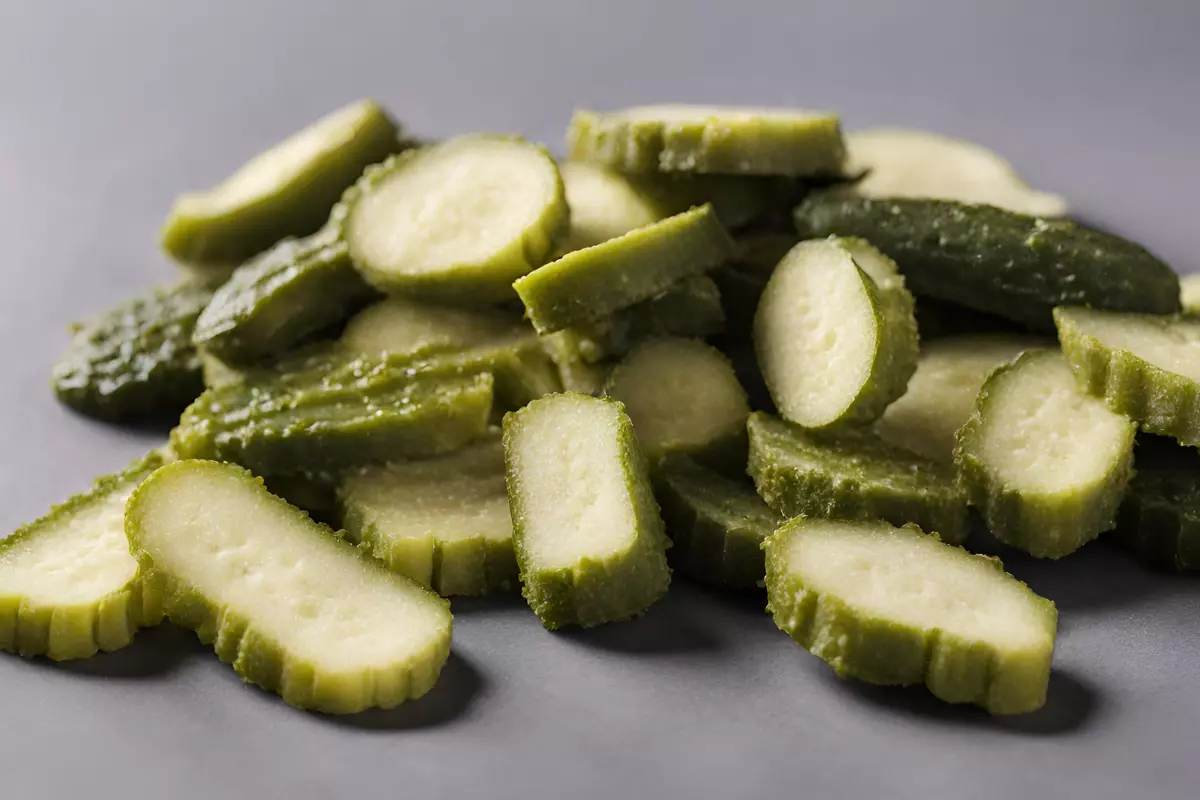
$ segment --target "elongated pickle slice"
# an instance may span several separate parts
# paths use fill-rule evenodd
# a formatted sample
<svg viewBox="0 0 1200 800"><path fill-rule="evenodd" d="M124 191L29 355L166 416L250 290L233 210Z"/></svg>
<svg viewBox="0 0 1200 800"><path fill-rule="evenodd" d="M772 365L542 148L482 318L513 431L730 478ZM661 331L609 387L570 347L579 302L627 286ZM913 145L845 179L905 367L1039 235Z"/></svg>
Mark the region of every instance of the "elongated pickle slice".
<svg viewBox="0 0 1200 800"><path fill-rule="evenodd" d="M375 102L366 98L337 110L248 161L224 181L207 191L179 196L161 232L163 249L174 259L204 275L221 278L248 259L289 236L306 236L319 230L345 189L361 175L364 168L403 148L396 125Z"/></svg>
<svg viewBox="0 0 1200 800"><path fill-rule="evenodd" d="M601 321L615 312L660 294L680 280L707 272L724 261L732 253L732 243L709 205L704 205L591 247L569 253L517 280L514 285L535 328L542 334Z"/></svg>
<svg viewBox="0 0 1200 800"><path fill-rule="evenodd" d="M511 590L517 584L517 570L512 541L512 526L505 484L504 450L498 435L450 454L433 458L368 467L345 478L338 489L346 532L392 570L431 587L441 595L480 595Z"/></svg>
<svg viewBox="0 0 1200 800"><path fill-rule="evenodd" d="M970 418L980 388L991 372L1026 349L1044 346L1045 341L1028 335L978 334L943 338L923 345L915 372L904 395L891 404L874 426L875 432L888 441L939 462L953 463L956 431Z"/></svg>
<svg viewBox="0 0 1200 800"><path fill-rule="evenodd" d="M971 205L944 200L904 198L873 199L842 196L829 192L810 195L795 211L796 226L802 237L857 236L865 238L897 262L913 294L931 296L1010 319L1042 332L1053 332L1052 308L1059 305L1082 305L1115 310L1167 314L1180 310L1180 291L1177 277L1170 267L1133 242L1070 221L1032 217L989 206Z"/></svg>
<svg viewBox="0 0 1200 800"><path fill-rule="evenodd" d="M1033 712L1045 703L1056 633L1057 613L1055 606L1006 573L998 559L974 555L961 548L949 546L911 526L897 528L880 521L841 521L799 518L786 523L766 542L766 580L769 610L778 626L800 645L831 665L839 675L882 685L925 684L936 697L950 703L975 703L995 715Z"/></svg>
<svg viewBox="0 0 1200 800"><path fill-rule="evenodd" d="M650 484L646 462L639 449L633 427L619 403L575 394L558 394L542 398L504 418L504 440L507 481L516 556L526 600L548 630L570 625L593 626L638 616L666 593L670 579L665 552L669 545Z"/></svg>
<svg viewBox="0 0 1200 800"><path fill-rule="evenodd" d="M1115 525L1115 515L1133 470L1134 422L1109 410L1102 401L1080 392L1061 353L1050 350L1031 350L993 372L981 389L971 416L958 433L955 455L961 482L968 491L970 502L981 511L992 533L1000 540L1038 557L1058 558L1069 554Z"/></svg>
<svg viewBox="0 0 1200 800"><path fill-rule="evenodd" d="M75 327L70 345L54 366L52 380L58 399L77 411L99 419L125 421L176 413L197 397L204 388L200 360L191 338L198 317L212 297L212 291L194 281L184 281L174 286L154 290L145 295L130 299Z"/></svg>
<svg viewBox="0 0 1200 800"><path fill-rule="evenodd" d="M633 424L643 451L652 465L669 453L692 454L728 471L742 473L745 461L746 443L745 425L750 409L747 397L728 359L713 347L691 339L670 338L650 340L636 347L609 375L605 389L605 395L621 402Z"/></svg>
<svg viewBox="0 0 1200 800"><path fill-rule="evenodd" d="M1170 436L1187 445L1200 445L1200 319L1106 312L1076 307L1055 308L1054 316L1063 350L1083 391L1103 399L1111 409L1136 420L1146 432Z"/></svg>
<svg viewBox="0 0 1200 800"><path fill-rule="evenodd" d="M655 495L660 504L667 532L673 543L670 553L670 561L683 574L703 582L739 589L752 589L761 584L764 574L762 543L782 521L782 517L766 505L745 480L734 481L700 465L687 456L668 455L659 462L654 477Z"/></svg>
<svg viewBox="0 0 1200 800"><path fill-rule="evenodd" d="M118 473L99 478L89 490L73 497L0 541L0 649L26 656L44 655L55 660L87 658L101 651L117 650L130 644L139 626L156 624L158 617L146 613L142 601L142 587L124 535L124 514L127 500L142 480L164 462L161 453L153 452Z"/></svg>
<svg viewBox="0 0 1200 800"><path fill-rule="evenodd" d="M832 238L802 242L787 253L771 275L755 315L754 336L759 365L776 406L784 418L811 429L866 424L878 418L891 402L903 394L917 363L918 335L913 313L913 301L893 263L863 240Z"/></svg>
<svg viewBox="0 0 1200 800"><path fill-rule="evenodd" d="M476 365L394 364L384 359L342 358L277 377L268 376L206 391L184 414L171 436L172 445L181 458L205 458L235 462L265 476L296 472L330 472L400 458L434 455L456 449L483 434L492 409L493 376Z"/></svg>
<svg viewBox="0 0 1200 800"><path fill-rule="evenodd" d="M430 690L449 654L452 622L448 604L417 583L387 571L263 487L261 481L235 465L185 460L166 466L147 479L130 500L126 516L126 530L148 605L166 614L173 622L191 629L246 681L278 693L289 705L331 713L353 713L372 707L392 707Z"/></svg>
<svg viewBox="0 0 1200 800"><path fill-rule="evenodd" d="M1067 214L1067 204L1062 196L1033 189L1020 176L1009 162L993 151L979 144L930 132L897 128L880 128L846 133L850 173L866 172L849 190L859 196L875 198L904 197L924 197L995 206L1014 212L1044 217L1061 217Z"/></svg>
<svg viewBox="0 0 1200 800"><path fill-rule="evenodd" d="M569 213L558 168L544 148L515 137L471 134L418 150L407 151L367 170L357 184L346 192L331 218L346 240L354 263L370 283L385 292L400 292L461 304L481 305L512 299L512 282L546 262L554 241L568 223Z"/></svg>
<svg viewBox="0 0 1200 800"><path fill-rule="evenodd" d="M946 542L960 543L968 534L968 512L966 495L956 483L954 468L885 442L868 429L855 429L833 434L810 431L761 412L753 412L747 423L750 447L748 472L765 502L786 517L803 516L856 519L881 518L897 525L912 523L939 534Z"/></svg>
<svg viewBox="0 0 1200 800"><path fill-rule="evenodd" d="M285 239L261 255L235 270L230 280L219 288L197 321L192 341L201 349L232 366L251 365L287 352L312 334L344 320L372 297L373 293L352 266L345 243L340 241L332 229L327 228L305 239Z"/></svg>
<svg viewBox="0 0 1200 800"><path fill-rule="evenodd" d="M611 112L575 111L567 137L567 151L572 158L604 164L625 172L686 172L793 176L797 177L839 175L844 171L845 150L839 117L833 113L806 110L679 105L637 106Z"/></svg>

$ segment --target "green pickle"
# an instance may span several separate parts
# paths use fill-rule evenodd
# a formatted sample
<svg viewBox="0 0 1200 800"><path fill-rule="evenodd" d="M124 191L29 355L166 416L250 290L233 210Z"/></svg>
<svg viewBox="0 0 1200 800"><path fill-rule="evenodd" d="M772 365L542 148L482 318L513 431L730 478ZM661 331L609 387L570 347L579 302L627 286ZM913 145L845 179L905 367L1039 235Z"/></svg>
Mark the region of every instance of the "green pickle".
<svg viewBox="0 0 1200 800"><path fill-rule="evenodd" d="M54 366L52 379L56 394L63 403L84 414L104 420L127 421L178 413L204 390L200 357L191 340L198 317L212 297L211 290L194 281L185 281L121 303L102 314L75 327L70 345Z"/></svg>
<svg viewBox="0 0 1200 800"><path fill-rule="evenodd" d="M1144 435L1138 437L1135 453L1135 472L1117 514L1116 526L1108 537L1130 551L1140 560L1155 568L1179 572L1200 572L1200 454L1193 447L1182 447L1170 439Z"/></svg>

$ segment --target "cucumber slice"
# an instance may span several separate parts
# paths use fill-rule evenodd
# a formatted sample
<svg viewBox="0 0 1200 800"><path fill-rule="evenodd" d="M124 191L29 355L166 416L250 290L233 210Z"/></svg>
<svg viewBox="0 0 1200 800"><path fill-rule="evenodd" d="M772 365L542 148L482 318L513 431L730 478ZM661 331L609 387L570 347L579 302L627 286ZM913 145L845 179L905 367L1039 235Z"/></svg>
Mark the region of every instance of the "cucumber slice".
<svg viewBox="0 0 1200 800"><path fill-rule="evenodd" d="M1074 371L1079 387L1085 392L1104 399L1110 409L1134 419L1147 432L1171 436L1186 445L1200 445L1200 321L1193 318L1110 313L1083 308L1055 308L1054 316L1063 350Z"/></svg>
<svg viewBox="0 0 1200 800"><path fill-rule="evenodd" d="M764 575L762 543L783 520L764 503L751 487L724 477L697 464L686 456L670 455L660 461L655 473L655 495L660 503L667 531L673 543L670 553L672 564L683 573L699 581L737 589L751 589L761 585Z"/></svg>
<svg viewBox="0 0 1200 800"><path fill-rule="evenodd" d="M1062 196L1033 189L1018 174L1012 165L997 153L977 143L929 132L896 128L881 128L847 133L846 138L851 173L867 172L850 190L855 195L872 198L909 197L945 199L974 204L986 204L1019 213L1043 217L1061 217L1067 215L1067 204Z"/></svg>
<svg viewBox="0 0 1200 800"><path fill-rule="evenodd" d="M1139 435L1135 450L1135 472L1117 515L1117 525L1109 537L1129 550L1140 560L1155 568L1181 572L1200 571L1200 456L1195 448L1180 446L1171 439Z"/></svg>
<svg viewBox="0 0 1200 800"><path fill-rule="evenodd" d="M570 227L564 239L555 246L558 256L602 243L636 229L705 203L711 203L719 220L729 228L747 224L775 207L782 206L792 188L786 181L770 178L724 175L626 175L604 166L580 161L559 164L570 212Z"/></svg>
<svg viewBox="0 0 1200 800"><path fill-rule="evenodd" d="M732 242L708 204L636 230L598 245L573 252L522 277L513 284L538 332L544 334L570 327L598 322L617 311L660 294L682 279L706 272L724 261L732 253Z"/></svg>
<svg viewBox="0 0 1200 800"><path fill-rule="evenodd" d="M246 681L279 694L289 705L331 713L353 713L372 707L392 707L430 690L449 654L452 622L448 604L426 589L369 561L303 513L268 492L259 480L237 466L200 461L182 461L164 467L147 479L129 501L125 526L149 605L166 613L173 622L191 629Z"/></svg>
<svg viewBox="0 0 1200 800"><path fill-rule="evenodd" d="M869 430L853 429L836 435L806 430L765 413L753 412L748 419L749 449L748 474L754 479L758 492L766 503L786 517L803 516L856 519L881 518L897 525L913 522L928 531L936 531L945 542L960 543L968 534L968 513L966 495L956 483L954 468L885 442Z"/></svg>
<svg viewBox="0 0 1200 800"><path fill-rule="evenodd" d="M889 404L903 394L917 363L918 343L912 298L892 262L864 241L834 238L799 243L784 257L769 279L755 317L754 338L760 367L775 404L784 418L810 428L867 424L880 416Z"/></svg>
<svg viewBox="0 0 1200 800"><path fill-rule="evenodd" d="M137 420L150 416L174 415L196 398L204 388L199 357L192 343L192 333L198 317L212 296L212 291L193 281L187 281L122 302L87 322L74 326L70 346L53 367L52 381L58 399L76 411L95 418L114 421Z"/></svg>
<svg viewBox="0 0 1200 800"><path fill-rule="evenodd" d="M1045 702L1057 626L1057 609L1006 572L998 559L971 554L959 547L948 546L910 526L896 528L879 521L839 521L800 518L784 524L765 544L768 608L778 626L803 647L832 666L839 675L881 685L925 684L936 697L947 702L977 704L993 714L1026 713L1041 707Z"/></svg>
<svg viewBox="0 0 1200 800"><path fill-rule="evenodd" d="M1180 277L1181 301L1184 312L1190 314L1200 314L1200 273L1194 273Z"/></svg>
<svg viewBox="0 0 1200 800"><path fill-rule="evenodd" d="M161 232L162 247L174 259L206 275L221 276L286 237L311 235L321 227L344 190L360 176L364 168L403 148L396 125L375 102L366 98L337 110L248 161L224 181L208 191L179 196Z"/></svg>
<svg viewBox="0 0 1200 800"><path fill-rule="evenodd" d="M197 321L192 341L200 348L233 366L249 365L281 355L311 335L342 321L372 296L373 292L362 280L351 264L345 243L339 240L332 229L327 228L312 236L302 239L286 239L234 271L233 276L216 293Z"/></svg>
<svg viewBox="0 0 1200 800"><path fill-rule="evenodd" d="M1114 526L1114 517L1132 473L1135 424L1108 409L1102 401L1079 392L1065 358L1057 351L1033 349L992 373L981 389L971 416L958 433L955 455L961 482L968 491L970 502L981 511L992 533L1001 541L1038 557L1058 558L1067 555Z"/></svg>
<svg viewBox="0 0 1200 800"><path fill-rule="evenodd" d="M114 651L130 644L138 627L155 624L159 618L144 613L141 582L136 579L137 563L130 557L123 526L126 501L143 478L163 463L162 455L154 451L122 471L98 479L89 490L74 497L0 541L0 649L27 657L44 655L54 660L87 658L101 651Z"/></svg>
<svg viewBox="0 0 1200 800"><path fill-rule="evenodd" d="M1044 345L1044 341L1035 337L992 334L982 334L939 339L924 346L905 394L889 406L873 428L881 438L936 461L952 465L954 458L955 434L971 415L979 391L989 374L1002 364L1013 359L1022 351Z"/></svg>
<svg viewBox="0 0 1200 800"><path fill-rule="evenodd" d="M348 242L351 257L369 283L386 292L401 292L463 304L485 304L511 299L513 281L546 262L555 236L569 223L562 179L554 162L544 148L515 137L470 135L418 150L406 151L367 171L356 185L348 190L330 218Z"/></svg>
<svg viewBox="0 0 1200 800"><path fill-rule="evenodd" d="M806 238L832 235L864 237L896 261L914 294L931 296L1010 319L1042 332L1053 332L1052 307L1060 305L1081 305L1118 310L1153 313L1172 313L1180 310L1178 278L1170 268L1136 243L1065 220L1050 220L1017 214L989 206L968 205L944 200L891 198L879 200L842 196L829 192L810 196L794 212L798 231Z"/></svg>
<svg viewBox="0 0 1200 800"><path fill-rule="evenodd" d="M605 387L605 394L623 404L632 422L642 449L652 465L668 453L688 453L703 457L724 468L734 463L741 472L746 450L745 424L750 411L748 400L728 359L715 348L694 340L674 338L650 340L636 347L610 374Z"/></svg>
<svg viewBox="0 0 1200 800"><path fill-rule="evenodd" d="M272 380L265 376L239 384L206 391L184 414L171 435L171 443L180 458L204 458L238 463L259 474L272 475L300 472L329 472L406 457L422 457L456 450L484 433L492 407L493 379L490 373L448 365L396 365L381 359L345 359L330 366L292 373Z"/></svg>
<svg viewBox="0 0 1200 800"><path fill-rule="evenodd" d="M720 292L715 282L707 276L697 276L682 280L660 295L621 310L599 322L566 330L557 334L573 338L581 357L589 362L618 358L646 339L662 337L706 338L723 332L725 320Z"/></svg>
<svg viewBox="0 0 1200 800"><path fill-rule="evenodd" d="M504 446L514 546L526 600L548 630L570 625L592 626L638 616L666 593L671 576L664 553L669 545L650 485L647 467L628 417L618 403L574 394L559 394L542 398L504 418Z"/></svg>
<svg viewBox="0 0 1200 800"><path fill-rule="evenodd" d="M431 587L440 595L480 595L511 590L517 583L517 570L512 541L512 527L505 484L504 451L498 436L451 454L428 460L403 462L367 468L342 480L339 492L344 522L349 538L360 543L393 571Z"/></svg>
<svg viewBox="0 0 1200 800"><path fill-rule="evenodd" d="M567 149L571 158L604 164L625 172L681 172L781 175L800 177L842 174L846 151L837 114L804 110L678 105L635 106L614 112L575 111L567 137Z"/></svg>
<svg viewBox="0 0 1200 800"><path fill-rule="evenodd" d="M497 311L463 309L422 303L400 297L391 297L365 310L351 320L339 341L340 350L356 355L379 357L385 354L393 360L414 359L449 362L457 360L465 367L474 364L495 374L497 401L506 409L518 408L538 397L561 390L562 386L556 367L541 342L529 326L519 319Z"/></svg>

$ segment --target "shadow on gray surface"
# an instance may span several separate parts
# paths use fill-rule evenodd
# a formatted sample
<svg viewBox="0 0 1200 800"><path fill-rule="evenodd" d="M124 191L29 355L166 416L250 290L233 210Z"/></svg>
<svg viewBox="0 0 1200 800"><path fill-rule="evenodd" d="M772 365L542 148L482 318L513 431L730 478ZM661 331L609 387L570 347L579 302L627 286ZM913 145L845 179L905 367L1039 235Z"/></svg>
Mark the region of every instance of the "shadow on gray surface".
<svg viewBox="0 0 1200 800"><path fill-rule="evenodd" d="M128 647L113 652L96 654L93 658L56 662L39 659L40 665L49 665L52 669L80 677L112 679L145 679L168 674L193 653L211 653L210 649L200 643L192 632L165 623L158 626L140 631Z"/></svg>
<svg viewBox="0 0 1200 800"><path fill-rule="evenodd" d="M423 697L404 703L393 709L374 709L351 715L312 714L315 719L337 726L376 731L415 730L448 724L465 716L486 689L486 680L478 668L463 656L452 652L434 688Z"/></svg>
<svg viewBox="0 0 1200 800"><path fill-rule="evenodd" d="M1092 687L1074 676L1060 670L1051 673L1046 704L1036 712L1010 716L992 716L982 709L973 706L948 704L937 699L922 686L898 687L877 686L850 679L839 679L831 669L824 669L827 680L855 701L909 717L920 717L942 725L955 725L1033 735L1062 735L1082 730L1095 715L1100 706L1100 697Z"/></svg>
<svg viewBox="0 0 1200 800"><path fill-rule="evenodd" d="M710 627L699 624L692 613L690 593L677 588L649 609L645 615L634 620L587 629L572 628L559 631L556 635L582 645L608 651L633 655L659 655L713 653L723 649L722 643Z"/></svg>
<svg viewBox="0 0 1200 800"><path fill-rule="evenodd" d="M482 597L451 597L451 605L452 613L456 616L460 614L473 616L496 615L531 615L532 613L519 593L515 592L510 594L499 594Z"/></svg>

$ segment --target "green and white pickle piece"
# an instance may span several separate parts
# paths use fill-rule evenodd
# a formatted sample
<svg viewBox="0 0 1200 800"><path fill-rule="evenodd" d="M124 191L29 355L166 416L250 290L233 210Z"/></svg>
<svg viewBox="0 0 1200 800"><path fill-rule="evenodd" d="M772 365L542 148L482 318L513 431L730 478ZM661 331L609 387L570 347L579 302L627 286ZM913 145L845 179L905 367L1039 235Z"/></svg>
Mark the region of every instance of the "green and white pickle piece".
<svg viewBox="0 0 1200 800"><path fill-rule="evenodd" d="M513 281L545 263L555 239L568 223L569 213L558 167L544 148L516 137L477 134L458 137L429 147L403 152L367 170L355 186L348 189L330 218L348 244L351 257L368 282L386 293L405 293L458 304L483 305L511 299Z"/></svg>
<svg viewBox="0 0 1200 800"><path fill-rule="evenodd" d="M398 462L368 468L343 478L338 491L347 535L395 572L421 582L443 596L485 594L510 591L517 585L517 569L512 542L512 526L506 489L504 451L498 435L451 454L425 460Z"/></svg>
<svg viewBox="0 0 1200 800"><path fill-rule="evenodd" d="M125 505L138 484L164 461L159 453L153 452L122 471L98 479L89 490L74 497L0 541L0 649L26 656L44 655L54 660L87 658L101 651L117 650L130 644L139 627L158 623L158 616L147 614L142 601L142 587L124 535Z"/></svg>
<svg viewBox="0 0 1200 800"><path fill-rule="evenodd" d="M915 372L909 381L907 391L888 407L874 426L875 432L885 440L936 461L952 465L954 458L955 434L971 415L980 389L991 372L1023 351L1044 345L1044 340L1029 336L994 334L949 336L923 345Z"/></svg>
<svg viewBox="0 0 1200 800"><path fill-rule="evenodd" d="M193 341L196 346L232 366L248 366L280 356L311 335L342 321L374 294L351 265L346 246L331 228L327 228L305 239L286 239L235 270L229 281L219 288L196 322Z"/></svg>
<svg viewBox="0 0 1200 800"><path fill-rule="evenodd" d="M673 542L669 560L681 572L699 581L739 589L752 589L760 586L764 576L762 543L782 523L782 517L767 506L746 481L734 481L700 465L687 456L668 455L658 463L654 476L655 495L660 504L667 532Z"/></svg>
<svg viewBox="0 0 1200 800"><path fill-rule="evenodd" d="M619 403L576 394L560 394L544 397L504 417L504 442L508 492L513 528L513 541L525 598L548 630L570 625L592 626L639 616L666 593L671 578L665 554L669 545L650 484L648 468L630 422Z"/></svg>
<svg viewBox="0 0 1200 800"><path fill-rule="evenodd" d="M1109 410L1101 400L1081 393L1061 352L1049 350L1031 350L993 372L981 389L971 416L958 433L955 455L960 481L968 493L971 504L980 510L991 532L1002 541L1037 557L1058 558L1069 554L1115 525L1115 515L1133 471L1134 422Z"/></svg>
<svg viewBox="0 0 1200 800"><path fill-rule="evenodd" d="M680 280L707 272L727 259L732 251L732 242L716 217L711 206L707 204L632 231L600 244L572 252L520 278L513 285L525 306L529 318L540 335L567 328L599 322L618 311L661 294Z"/></svg>
<svg viewBox="0 0 1200 800"><path fill-rule="evenodd" d="M669 453L689 454L738 473L742 471L746 449L746 420L750 412L749 402L729 360L715 348L692 339L667 338L650 340L638 346L611 371L605 386L605 395L621 402L633 425L643 451L652 465Z"/></svg>
<svg viewBox="0 0 1200 800"><path fill-rule="evenodd" d="M573 115L567 137L567 151L571 158L607 165L624 172L682 172L811 177L842 175L846 153L839 117L832 113L808 110L684 105L651 105L606 112L579 110Z"/></svg>
<svg viewBox="0 0 1200 800"><path fill-rule="evenodd" d="M1174 313L1180 309L1178 278L1170 267L1134 242L1063 219L1048 219L1018 214L996 207L925 198L863 198L836 192L820 192L809 196L793 212L798 232L806 239L833 235L863 237L896 261L912 293L934 297L1018 322L1034 331L1053 332L1052 308L1061 305L1078 305L1146 313Z"/></svg>
<svg viewBox="0 0 1200 800"><path fill-rule="evenodd" d="M808 430L762 412L751 413L747 425L749 436L749 472L763 501L786 517L803 516L852 519L881 518L897 525L913 523L951 543L961 543L969 533L967 498L957 483L953 466L933 461L905 449L885 442L868 429L853 429L833 434Z"/></svg>
<svg viewBox="0 0 1200 800"><path fill-rule="evenodd" d="M1117 515L1117 525L1108 537L1130 551L1140 560L1156 568L1180 572L1200 572L1200 450L1180 446L1172 439L1139 435L1135 450L1135 472Z"/></svg>
<svg viewBox="0 0 1200 800"><path fill-rule="evenodd" d="M1061 217L1067 214L1067 204L1062 196L1033 189L1002 156L979 144L930 132L898 128L879 128L846 133L850 174L866 173L864 177L853 184L847 191L868 198L917 197L953 200L965 203L991 205L1018 213L1042 217Z"/></svg>
<svg viewBox="0 0 1200 800"><path fill-rule="evenodd" d="M286 237L311 235L323 225L345 189L356 181L366 167L403 148L396 125L375 102L366 98L337 110L248 161L224 181L207 191L182 195L176 201L161 233L163 248L172 258L204 275L222 279L237 266Z"/></svg>
<svg viewBox="0 0 1200 800"><path fill-rule="evenodd" d="M560 381L564 391L586 395L597 396L601 394L608 376L615 364L611 362L590 362L585 359L581 350L579 337L568 330L547 334L541 338L545 350L549 355L557 368Z"/></svg>
<svg viewBox="0 0 1200 800"><path fill-rule="evenodd" d="M1200 272L1180 276L1181 301L1184 313L1195 315L1200 314Z"/></svg>
<svg viewBox="0 0 1200 800"><path fill-rule="evenodd" d="M424 694L433 686L450 651L452 621L448 604L428 590L366 558L324 526L268 492L259 480L237 466L205 461L180 461L163 468L147 479L129 501L125 527L148 607L164 612L175 623L191 629L246 681L278 694L291 706L337 714L354 713L373 707L389 708Z"/></svg>
<svg viewBox="0 0 1200 800"><path fill-rule="evenodd" d="M802 242L787 253L771 275L755 314L754 337L759 364L775 404L783 418L812 429L865 424L877 419L891 402L903 394L917 363L918 339L912 299L893 263L863 240L832 238Z"/></svg>
<svg viewBox="0 0 1200 800"><path fill-rule="evenodd" d="M1107 312L1077 307L1059 307L1053 312L1063 350L1083 391L1103 399L1112 410L1132 418L1147 432L1171 436L1186 445L1200 445L1200 319L1184 316L1175 317Z"/></svg>
<svg viewBox="0 0 1200 800"><path fill-rule="evenodd" d="M879 685L925 685L933 695L946 702L975 704L996 715L1032 712L1045 704L1057 627L1056 606L1005 572L999 560L945 544L911 526L896 528L882 521L844 521L799 518L784 524L765 544L768 609L778 626L800 645L829 664L841 676Z"/></svg>

